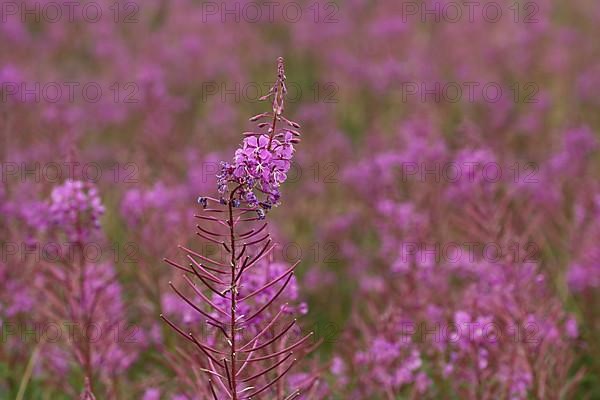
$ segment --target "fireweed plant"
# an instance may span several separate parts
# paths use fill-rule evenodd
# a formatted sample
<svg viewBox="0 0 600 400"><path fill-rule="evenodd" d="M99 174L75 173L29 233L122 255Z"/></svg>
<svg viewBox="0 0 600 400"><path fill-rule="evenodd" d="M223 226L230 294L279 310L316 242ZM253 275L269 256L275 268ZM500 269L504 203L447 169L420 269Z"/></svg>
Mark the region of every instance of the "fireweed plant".
<svg viewBox="0 0 600 400"><path fill-rule="evenodd" d="M187 295L170 281L170 285L176 294L203 318L209 331L204 341L198 335L185 331L165 316L160 315L174 330L197 348L202 357L196 360L200 370L207 375L202 384L208 391L207 396L214 399L252 399L264 396L269 398L290 399L300 396L300 388L292 388L291 393L283 378L297 362L298 357L309 351L312 332L302 336L294 318L289 316L294 310L289 304L281 301L295 298L295 285L294 270L299 262L289 266L272 262L272 253L275 246L267 230L266 213L280 202L280 185L285 181L294 152L294 144L299 142L299 125L283 116L286 88L283 58L278 58L277 78L272 88L261 100L272 99L272 111L253 116L249 121L258 122L258 131L245 132L242 146L236 152L232 163L222 162L217 181L220 198L200 197L198 201L204 211L196 217L202 222L196 234L206 241L224 249L224 257L218 260L182 246L189 265L183 265L169 259L164 260L174 267L185 272L183 279L192 293Z"/></svg>
<svg viewBox="0 0 600 400"><path fill-rule="evenodd" d="M122 292L113 263L108 260L94 259L85 254L89 245L99 246L105 242L99 220L105 211L96 187L92 183L79 180L67 180L62 184L54 187L45 214L47 218L47 239L52 243L66 243L67 249L61 249L57 257L47 261L42 278L36 281L36 289L45 295L43 303L38 306L47 322L68 321L73 327L72 334L62 336L61 340L52 340L41 345L41 362L50 370L66 376L73 365L83 376L84 389L78 397L83 400L94 400L99 394L113 399L117 394L119 376L137 359L139 336L125 338L122 324L125 319L125 305L122 299ZM79 387L65 387L74 399Z"/></svg>

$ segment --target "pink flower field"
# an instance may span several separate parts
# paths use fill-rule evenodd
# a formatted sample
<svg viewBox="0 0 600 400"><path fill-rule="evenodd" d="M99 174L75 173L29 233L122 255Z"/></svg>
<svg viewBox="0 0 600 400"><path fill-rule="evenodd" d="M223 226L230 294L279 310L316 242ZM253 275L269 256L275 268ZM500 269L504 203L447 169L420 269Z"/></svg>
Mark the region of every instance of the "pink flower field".
<svg viewBox="0 0 600 400"><path fill-rule="evenodd" d="M275 2L231 0L2 0L0 14L0 400L433 400L600 400L600 3L593 0L304 0Z"/></svg>

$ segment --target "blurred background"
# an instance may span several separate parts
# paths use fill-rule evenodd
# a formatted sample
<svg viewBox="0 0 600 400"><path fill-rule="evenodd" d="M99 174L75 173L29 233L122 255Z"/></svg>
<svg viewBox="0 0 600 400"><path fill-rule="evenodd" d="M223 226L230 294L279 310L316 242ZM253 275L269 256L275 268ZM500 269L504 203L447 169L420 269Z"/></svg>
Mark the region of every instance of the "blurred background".
<svg viewBox="0 0 600 400"><path fill-rule="evenodd" d="M308 399L600 399L600 320L598 314L600 278L600 113L600 3L592 0L478 1L198 1L194 0L78 1L2 0L0 14L0 156L2 161L0 290L0 399L66 399L79 397L85 385L78 350L83 342L68 335L60 310L70 291L52 282L67 280L62 264L72 243L87 234L83 253L91 275L89 290L104 318L124 324L117 339L99 333L98 352L92 362L96 399L189 399L196 398L171 358L180 340L157 316L163 312L193 325L190 309L173 297L167 283L176 273L161 260L176 253L178 244L194 243L198 195L215 196L219 160L231 160L252 115L269 110L270 104L257 101L275 82L277 56L285 57L288 92L285 115L302 125L303 136L282 193L282 205L269 213L272 232L279 242L274 258L287 264L300 260L292 300L299 304L301 327L314 331L319 347L287 376L286 386L309 378L312 387L301 395ZM86 220L62 206L71 197Z"/></svg>

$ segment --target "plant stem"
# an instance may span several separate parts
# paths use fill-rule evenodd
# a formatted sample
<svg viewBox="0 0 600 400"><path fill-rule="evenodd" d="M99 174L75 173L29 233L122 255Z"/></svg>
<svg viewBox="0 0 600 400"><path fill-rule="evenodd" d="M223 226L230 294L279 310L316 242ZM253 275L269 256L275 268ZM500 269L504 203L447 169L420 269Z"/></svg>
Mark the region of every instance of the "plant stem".
<svg viewBox="0 0 600 400"><path fill-rule="evenodd" d="M278 113L276 109L274 107L273 112L273 117L270 134L269 137L269 142L267 148L270 152L273 138L275 134L275 130L277 119ZM281 87L279 80L277 83L277 87L275 91L275 101L277 101L277 96L279 95L279 91Z"/></svg>
<svg viewBox="0 0 600 400"><path fill-rule="evenodd" d="M231 265L231 286L230 290L231 296L231 331L230 335L231 343L231 352L230 356L231 364L231 374L232 396L233 400L237 400L236 375L236 335L235 322L236 318L235 314L237 297L236 278L235 241L235 237L232 202L235 191L232 191L228 204L230 233L231 257L230 261Z"/></svg>
<svg viewBox="0 0 600 400"><path fill-rule="evenodd" d="M33 368L37 359L38 354L40 349L39 345L34 348L34 350L26 367L24 374L20 383L18 392L16 400L23 400L27 386L32 374Z"/></svg>

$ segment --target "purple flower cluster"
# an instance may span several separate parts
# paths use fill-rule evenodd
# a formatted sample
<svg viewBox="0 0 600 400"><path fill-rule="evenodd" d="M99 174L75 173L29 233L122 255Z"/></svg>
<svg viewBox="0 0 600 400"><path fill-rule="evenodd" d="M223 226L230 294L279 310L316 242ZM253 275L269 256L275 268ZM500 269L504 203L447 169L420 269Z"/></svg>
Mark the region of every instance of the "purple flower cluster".
<svg viewBox="0 0 600 400"><path fill-rule="evenodd" d="M584 239L578 242L582 249L578 257L569 264L566 278L568 285L572 292L578 295L595 295L600 287L600 248L597 243L600 238L600 219L597 211L591 214L591 220L583 219L580 224L581 234ZM600 210L600 205L598 205L596 210Z"/></svg>
<svg viewBox="0 0 600 400"><path fill-rule="evenodd" d="M95 186L90 183L79 181L67 180L60 186L55 187L51 192L50 216L52 224L64 232L71 241L83 241L92 237L94 233L99 231L100 227L100 219L105 210Z"/></svg>
<svg viewBox="0 0 600 400"><path fill-rule="evenodd" d="M3 289L0 295L0 327L2 326L3 318L11 319L17 314L31 311L35 303L34 297L32 294L29 286L19 278L18 271L10 270L8 265L0 261L0 281L3 282Z"/></svg>
<svg viewBox="0 0 600 400"><path fill-rule="evenodd" d="M597 261L592 261L584 264L580 263L572 264L568 272L567 278L570 289L576 293L581 293L587 290L594 290L600 288L600 266Z"/></svg>
<svg viewBox="0 0 600 400"><path fill-rule="evenodd" d="M232 183L239 186L239 197L244 200L252 207L256 207L259 203L257 192L266 196L265 201L260 204L266 208L277 205L281 196L279 187L287 178L294 152L294 147L292 141L294 135L290 132L286 132L281 139L272 138L268 135L251 136L244 138L241 148L237 149L235 153L233 164L222 162L221 171L218 177L218 191L223 196L228 190L228 184Z"/></svg>
<svg viewBox="0 0 600 400"><path fill-rule="evenodd" d="M398 336L391 341L381 336L373 338L369 348L364 351L357 352L353 362L371 369L370 378L374 380L383 387L389 388L395 390L415 382L425 381L429 380L423 372L419 372L422 366L422 361L419 350L412 345L407 337ZM429 385L424 382L424 390Z"/></svg>

